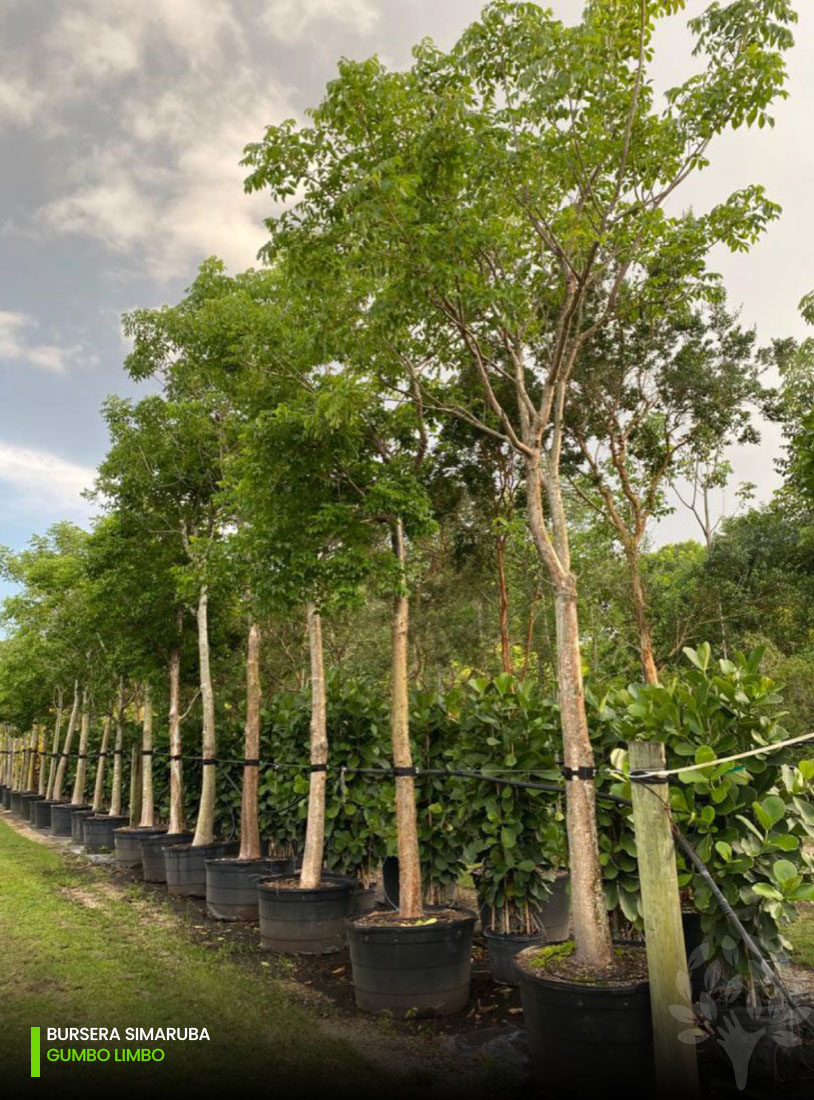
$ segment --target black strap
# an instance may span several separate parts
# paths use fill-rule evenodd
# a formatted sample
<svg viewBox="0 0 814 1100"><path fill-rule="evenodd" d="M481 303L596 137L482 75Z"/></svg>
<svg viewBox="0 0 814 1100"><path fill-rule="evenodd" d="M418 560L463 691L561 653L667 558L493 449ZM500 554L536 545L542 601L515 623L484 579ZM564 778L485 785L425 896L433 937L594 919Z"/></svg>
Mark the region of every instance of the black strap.
<svg viewBox="0 0 814 1100"><path fill-rule="evenodd" d="M575 769L565 765L562 770L562 774L566 781L579 780L593 780L596 776L596 768L592 766L581 766Z"/></svg>
<svg viewBox="0 0 814 1100"><path fill-rule="evenodd" d="M328 768L328 764L322 763L324 764L310 764L310 773L318 773L327 772Z"/></svg>
<svg viewBox="0 0 814 1100"><path fill-rule="evenodd" d="M260 767L260 759L243 759L243 767Z"/></svg>
<svg viewBox="0 0 814 1100"><path fill-rule="evenodd" d="M154 755L154 750L150 749L151 750L146 750L142 749L141 751L141 755L144 756L150 756Z"/></svg>
<svg viewBox="0 0 814 1100"><path fill-rule="evenodd" d="M415 766L411 766L407 767L393 767L392 772L395 777L415 777L417 774L417 770Z"/></svg>
<svg viewBox="0 0 814 1100"><path fill-rule="evenodd" d="M77 753L77 759L87 759L88 755L87 753Z"/></svg>
<svg viewBox="0 0 814 1100"><path fill-rule="evenodd" d="M101 751L97 753L97 757L99 758L103 758L108 756L108 752L106 751Z"/></svg>
<svg viewBox="0 0 814 1100"><path fill-rule="evenodd" d="M179 761L183 760L182 754L169 754L169 761Z"/></svg>
<svg viewBox="0 0 814 1100"><path fill-rule="evenodd" d="M201 762L203 766L211 765L215 766L218 762L217 758L203 758Z"/></svg>

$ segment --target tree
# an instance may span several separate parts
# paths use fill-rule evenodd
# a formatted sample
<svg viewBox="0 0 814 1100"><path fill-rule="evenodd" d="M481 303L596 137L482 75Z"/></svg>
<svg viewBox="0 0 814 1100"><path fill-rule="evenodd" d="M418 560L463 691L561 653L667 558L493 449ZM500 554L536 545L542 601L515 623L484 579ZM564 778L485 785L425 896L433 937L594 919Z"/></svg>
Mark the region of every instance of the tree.
<svg viewBox="0 0 814 1100"><path fill-rule="evenodd" d="M566 430L576 445L587 475L587 485L574 481L584 499L608 520L623 550L629 573L633 611L638 635L643 676L647 683L659 682L640 560L650 520L668 511L664 488L688 467L702 491L720 483L726 472L720 453L727 444L760 441L751 420L751 405L762 397L754 351L755 331L743 331L720 299L707 308L682 304L677 313L665 317L661 308L655 317L619 314L587 342L575 367Z"/></svg>
<svg viewBox="0 0 814 1100"><path fill-rule="evenodd" d="M195 606L203 719L202 756L214 761L216 750L214 695L212 686L209 635L210 578L207 572L210 544L219 536L221 518L216 503L222 456L219 426L205 400L166 401L156 395L135 404L115 398L106 401L104 412L111 436L111 447L100 466L95 493L117 511L129 535L159 549L158 562L162 587L168 580L174 583L174 595L158 605L161 627L157 635L141 634L163 657L171 677L170 695L177 695L181 638L179 613L189 602ZM215 764L205 766L194 844L211 843L214 834ZM180 832L180 761L173 761L176 815L175 825ZM180 724L173 712L173 755L180 756ZM152 757L145 755L143 783L146 791L151 781Z"/></svg>
<svg viewBox="0 0 814 1100"><path fill-rule="evenodd" d="M584 963L608 967L612 957L597 850L594 784L594 762L584 707L577 601L560 467L574 372L585 346L630 302L652 314L699 295L711 284L704 259L717 242L745 250L778 211L759 187L746 187L702 215L668 213L667 200L690 174L705 165L711 140L726 128L770 121L769 104L784 92L783 51L790 46L794 13L787 0L710 5L691 25L701 66L658 105L648 75L655 29L662 18L684 7L680 0L647 0L623 6L612 0L591 0L576 26L565 26L535 4L495 0L448 55L423 42L409 71L389 74L378 61L344 62L307 128L289 122L267 129L264 140L247 148L248 189L267 188L275 200L297 200L267 223L271 234L265 257L319 255L334 284L370 279L358 310L358 324L389 332L408 387L423 389L418 401L465 420L512 447L525 464L527 524L554 591L564 756L574 780L568 783L567 811L577 958ZM470 377L476 379L498 429L466 405ZM457 394L448 387L451 374L463 380Z"/></svg>

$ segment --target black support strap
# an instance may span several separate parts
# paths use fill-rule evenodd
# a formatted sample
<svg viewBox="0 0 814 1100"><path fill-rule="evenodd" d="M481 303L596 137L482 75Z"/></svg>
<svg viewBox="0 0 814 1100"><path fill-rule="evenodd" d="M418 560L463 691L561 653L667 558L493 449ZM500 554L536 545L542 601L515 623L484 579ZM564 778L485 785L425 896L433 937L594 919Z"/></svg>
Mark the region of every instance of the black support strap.
<svg viewBox="0 0 814 1100"><path fill-rule="evenodd" d="M217 758L203 758L201 762L203 766L212 765L212 766L217 765L218 761Z"/></svg>
<svg viewBox="0 0 814 1100"><path fill-rule="evenodd" d="M407 767L393 767L392 772L395 777L415 777L417 774L417 770L415 766L411 766Z"/></svg>
<svg viewBox="0 0 814 1100"><path fill-rule="evenodd" d="M581 766L575 769L566 766L562 768L562 774L566 781L580 780L587 781L595 779L596 775L596 768L592 766Z"/></svg>
<svg viewBox="0 0 814 1100"><path fill-rule="evenodd" d="M260 759L243 759L243 767L260 767Z"/></svg>
<svg viewBox="0 0 814 1100"><path fill-rule="evenodd" d="M328 764L310 764L310 773L316 773L327 772L328 768Z"/></svg>

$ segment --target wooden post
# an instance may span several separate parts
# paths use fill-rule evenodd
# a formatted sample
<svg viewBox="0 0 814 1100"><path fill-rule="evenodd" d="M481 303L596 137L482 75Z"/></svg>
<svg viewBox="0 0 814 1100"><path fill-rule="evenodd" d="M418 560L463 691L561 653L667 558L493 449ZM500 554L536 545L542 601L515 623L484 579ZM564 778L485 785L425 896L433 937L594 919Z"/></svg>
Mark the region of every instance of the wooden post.
<svg viewBox="0 0 814 1100"><path fill-rule="evenodd" d="M654 1039L654 1052L659 1096L692 1098L698 1095L698 1072L695 1044L681 1041L679 1033L690 1029L691 998L681 912L674 842L672 833L667 783L633 781L631 785L638 864L645 932ZM630 742L629 747L630 772L659 770L665 768L665 751L662 743Z"/></svg>

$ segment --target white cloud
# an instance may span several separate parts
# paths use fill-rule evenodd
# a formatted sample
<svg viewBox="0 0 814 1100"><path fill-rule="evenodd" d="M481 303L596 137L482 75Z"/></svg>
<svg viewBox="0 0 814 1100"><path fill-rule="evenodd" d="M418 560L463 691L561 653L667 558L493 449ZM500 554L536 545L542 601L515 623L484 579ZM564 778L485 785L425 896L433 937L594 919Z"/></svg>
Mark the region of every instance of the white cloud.
<svg viewBox="0 0 814 1100"><path fill-rule="evenodd" d="M81 492L93 484L95 470L68 461L48 451L19 447L0 440L0 483L4 488L4 511L41 516L51 522L59 518L87 518L91 506L81 498Z"/></svg>
<svg viewBox="0 0 814 1100"><path fill-rule="evenodd" d="M57 373L64 372L68 363L76 360L80 354L80 347L60 347L52 344L32 343L27 338L29 331L37 327L37 321L29 315L21 312L0 310L0 359L28 363L35 368Z"/></svg>
<svg viewBox="0 0 814 1100"><path fill-rule="evenodd" d="M97 240L133 270L141 270L160 281L191 274L203 258L215 253L236 269L252 264L265 237L261 219L270 212L266 196L245 196L240 161L246 143L259 137L267 124L291 114L290 91L251 55L258 36L268 38L255 13L241 24L230 0L116 0L68 0L42 39L43 84L57 108L57 123L74 143L58 189L34 214L38 235L79 235ZM72 112L77 106L115 118L115 126L82 130ZM353 0L349 6L364 23L367 0Z"/></svg>
<svg viewBox="0 0 814 1100"><path fill-rule="evenodd" d="M367 34L373 30L379 19L379 13L375 5L368 0L268 0L263 18L266 27L273 37L285 42L299 41L315 22L325 21L348 26L358 33Z"/></svg>
<svg viewBox="0 0 814 1100"><path fill-rule="evenodd" d="M0 127L17 126L23 127L31 124L34 120L43 97L31 88L24 78L18 77L2 76L0 80Z"/></svg>

